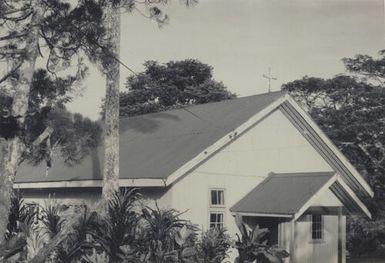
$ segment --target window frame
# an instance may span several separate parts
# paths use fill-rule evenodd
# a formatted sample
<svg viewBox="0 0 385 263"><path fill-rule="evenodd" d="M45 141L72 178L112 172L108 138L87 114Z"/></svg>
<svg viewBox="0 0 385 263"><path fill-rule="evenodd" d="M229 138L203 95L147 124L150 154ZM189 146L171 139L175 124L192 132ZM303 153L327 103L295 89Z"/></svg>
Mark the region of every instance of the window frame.
<svg viewBox="0 0 385 263"><path fill-rule="evenodd" d="M324 240L325 231L324 224L324 219L323 215L319 214L311 214L310 217L310 227L311 241L314 242L323 242ZM319 221L315 221L315 218L319 218L320 219Z"/></svg>
<svg viewBox="0 0 385 263"><path fill-rule="evenodd" d="M225 227L225 212L223 211L217 211L213 210L209 212L209 229L213 228L224 229ZM211 215L214 215L212 214L218 215L222 215L222 222L220 222L218 221L213 223L211 220ZM222 225L219 227L217 226ZM214 226L211 225L214 224ZM216 219L218 219L217 217Z"/></svg>
<svg viewBox="0 0 385 263"><path fill-rule="evenodd" d="M211 214L222 214L222 227L225 228L226 226L226 189L224 188L213 186L209 186L207 193L208 202L207 203L207 217L208 229L210 229L212 224L211 219ZM212 191L222 191L223 200L223 204L212 204Z"/></svg>
<svg viewBox="0 0 385 263"><path fill-rule="evenodd" d="M226 193L225 189L221 188L210 188L209 191L209 204L210 208L225 208L226 204ZM217 191L218 192L222 191L223 193L223 204L213 204L212 201L212 193L213 191ZM218 199L218 196L217 197Z"/></svg>

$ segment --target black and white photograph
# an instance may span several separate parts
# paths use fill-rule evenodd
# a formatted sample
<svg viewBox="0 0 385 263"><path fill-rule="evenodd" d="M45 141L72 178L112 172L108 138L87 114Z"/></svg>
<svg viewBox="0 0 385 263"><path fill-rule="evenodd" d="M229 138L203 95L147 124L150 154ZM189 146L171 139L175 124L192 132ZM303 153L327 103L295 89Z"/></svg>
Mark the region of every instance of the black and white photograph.
<svg viewBox="0 0 385 263"><path fill-rule="evenodd" d="M385 263L385 0L0 0L0 263Z"/></svg>

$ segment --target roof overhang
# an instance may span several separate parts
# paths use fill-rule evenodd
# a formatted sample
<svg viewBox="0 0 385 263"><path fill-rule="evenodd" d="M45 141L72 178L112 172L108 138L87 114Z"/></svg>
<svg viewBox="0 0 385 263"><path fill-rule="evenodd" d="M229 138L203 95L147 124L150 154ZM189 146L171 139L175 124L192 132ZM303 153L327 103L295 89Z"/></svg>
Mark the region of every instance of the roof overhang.
<svg viewBox="0 0 385 263"><path fill-rule="evenodd" d="M14 189L41 189L45 188L49 189L60 188L98 188L102 187L103 180L78 180L74 181L63 181L41 182L22 182L13 184ZM160 179L119 179L119 187L166 187L164 180Z"/></svg>
<svg viewBox="0 0 385 263"><path fill-rule="evenodd" d="M301 216L309 209L312 207L312 203L320 197L323 193L329 189L333 192L336 197L340 200L346 210L351 214L363 214L370 218L372 217L370 212L368 209L346 183L342 180L340 176L336 174L336 175L331 178L317 193L302 206L300 210L293 215L294 219L297 220Z"/></svg>
<svg viewBox="0 0 385 263"><path fill-rule="evenodd" d="M317 191L313 194L299 207L295 211L289 212L286 209L286 208L281 211L267 212L263 211L259 211L257 206L253 211L247 211L237 210L234 205L230 210L233 215L264 217L293 218L295 220L296 220L309 211L312 211L315 201L320 199L325 193L330 190L338 199L343 204L344 210L350 214L363 214L370 218L371 218L371 213L367 208L360 200L357 196L345 182L341 178L339 174L335 174L319 187ZM251 191L258 191L265 186L263 184L267 181L267 179L261 183L261 186L254 189ZM326 215L328 208L324 207ZM284 195L282 200L284 203L285 197ZM336 207L330 207L331 211ZM286 187L290 187L288 184ZM288 195L287 198L291 198ZM286 191L287 189L283 190Z"/></svg>

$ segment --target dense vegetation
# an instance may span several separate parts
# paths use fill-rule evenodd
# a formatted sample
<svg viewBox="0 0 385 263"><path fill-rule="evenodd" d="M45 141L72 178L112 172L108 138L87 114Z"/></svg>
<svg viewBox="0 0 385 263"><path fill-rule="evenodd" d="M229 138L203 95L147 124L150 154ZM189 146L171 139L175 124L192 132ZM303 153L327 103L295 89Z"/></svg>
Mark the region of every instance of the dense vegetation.
<svg viewBox="0 0 385 263"><path fill-rule="evenodd" d="M36 256L44 246L65 232L66 236L49 254L38 262L74 262L81 263L138 262L154 263L179 262L222 263L229 255L229 249L232 244L239 250L240 256L236 262L251 262L258 258L264 262L279 262L289 255L283 249L266 245L268 230L256 228L252 229L238 221L239 227L242 235L236 242L231 240L225 229L212 228L203 232L199 235L199 229L190 222L181 218L182 214L172 209L160 209L156 204L152 207L143 205L143 201L137 189L125 189L114 195L113 199L109 201L107 211L100 211L97 204L92 209L83 204L76 205L71 207L52 198L47 199L44 205L26 205L20 195L16 193L12 201L12 205L6 237L7 242L0 247L0 257L7 262L27 262Z"/></svg>
<svg viewBox="0 0 385 263"><path fill-rule="evenodd" d="M339 75L330 79L325 79L313 77L306 77L283 85L283 90L287 91L307 109L315 121L365 178L374 191L374 198L366 202L373 216L373 220L358 216L348 217L347 246L352 256L377 255L385 256L385 128L385 51L381 51L379 59L364 55L357 55L353 58L343 58L347 71L351 74Z"/></svg>

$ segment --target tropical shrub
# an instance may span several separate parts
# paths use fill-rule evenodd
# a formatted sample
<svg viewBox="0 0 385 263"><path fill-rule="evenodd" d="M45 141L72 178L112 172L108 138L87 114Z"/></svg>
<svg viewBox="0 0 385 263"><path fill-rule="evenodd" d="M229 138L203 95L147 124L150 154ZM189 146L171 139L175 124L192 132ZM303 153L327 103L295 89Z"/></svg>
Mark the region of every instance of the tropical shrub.
<svg viewBox="0 0 385 263"><path fill-rule="evenodd" d="M40 250L41 249L43 248L46 243L46 233L42 232L35 229L31 231L30 230L29 234L26 239L26 260L30 260L36 256Z"/></svg>
<svg viewBox="0 0 385 263"><path fill-rule="evenodd" d="M15 192L11 199L11 208L8 217L7 231L5 237L5 242L0 244L0 259L12 261L10 258L18 258L18 261L25 257L26 246L28 243L28 239L32 232L33 225L35 214L35 212L28 208L25 204L23 199L19 193Z"/></svg>
<svg viewBox="0 0 385 263"><path fill-rule="evenodd" d="M238 239L235 243L235 247L238 251L239 255L236 259L236 263L250 263L255 261L260 262L283 263L283 259L289 256L288 252L283 249L276 246L271 246L267 244L269 230L265 228L261 228L257 225L252 229L247 225L243 223L239 217L236 218L237 225L241 233L241 237L237 234Z"/></svg>
<svg viewBox="0 0 385 263"><path fill-rule="evenodd" d="M133 256L136 251L138 236L138 228L137 228L140 218L137 207L138 202L141 197L137 189L124 189L115 193L108 204L107 213L101 217L100 224L96 232L97 240L109 257L112 262L119 262ZM130 249L126 249L129 245Z"/></svg>
<svg viewBox="0 0 385 263"><path fill-rule="evenodd" d="M193 262L197 255L194 245L196 240L196 234L197 228L186 220L180 219L180 215L183 214L173 209L160 210L157 204L155 209L147 207L142 210L142 217L143 221L141 246L140 253L140 262L154 262L158 263L163 262Z"/></svg>
<svg viewBox="0 0 385 263"><path fill-rule="evenodd" d="M50 239L51 239L55 236L61 231L62 227L65 222L65 220L62 216L62 212L61 207L58 201L53 197L49 196L49 197L44 203L44 205L41 210L40 220L42 224L44 230Z"/></svg>
<svg viewBox="0 0 385 263"><path fill-rule="evenodd" d="M82 260L79 262L86 263L108 263L110 262L108 256L104 251L100 253L94 248L93 247L92 252L90 255L86 255L82 256Z"/></svg>
<svg viewBox="0 0 385 263"><path fill-rule="evenodd" d="M93 251L92 250L95 246L97 238L97 230L100 226L100 219L97 213L93 211L91 212L85 205L83 210L78 212L82 213L80 217L76 218L75 223L72 225L71 230L66 239L58 246L56 260L55 262L71 262L79 259L89 251Z"/></svg>
<svg viewBox="0 0 385 263"><path fill-rule="evenodd" d="M226 229L220 228L211 228L201 234L201 238L197 244L198 254L199 252L199 258L202 263L221 263L224 259L228 257L228 250L231 245L231 241L230 237L227 233Z"/></svg>
<svg viewBox="0 0 385 263"><path fill-rule="evenodd" d="M8 239L20 232L21 232L22 228L21 226L25 227L30 228L34 222L34 219L37 212L33 211L26 206L24 200L19 192L14 192L14 193L11 199L11 207L10 212L8 217L8 221L7 230L5 238ZM23 229L26 230L28 229Z"/></svg>
<svg viewBox="0 0 385 263"><path fill-rule="evenodd" d="M346 245L349 252L352 257L362 257L375 256L379 258L385 258L385 219L370 220L362 216L350 216L347 220L347 238L346 236L347 243Z"/></svg>
<svg viewBox="0 0 385 263"><path fill-rule="evenodd" d="M109 202L106 209L101 212L92 211L84 205L81 210L73 210L61 204L53 198L49 198L42 207L36 224L35 212L26 207L20 196L13 200L13 207L9 222L8 238L6 244L0 244L0 258L5 259L9 262L26 262L34 258L47 243L65 233L65 237L50 254L45 255L40 262L49 263L57 262L86 263L90 262L103 263L111 262L122 263L164 263L169 262L188 263L220 263L227 257L227 252L230 245L230 238L224 229L211 229L201 234L199 239L197 234L198 228L187 220L181 219L181 213L173 209L160 209L155 203L155 208L143 207L140 202L141 196L136 189L126 189L116 193ZM254 246L254 238L249 234L238 242L238 248L242 250L241 243L247 247L247 237ZM275 255L279 252L277 248L266 247L266 251ZM248 248L243 251L248 252Z"/></svg>

